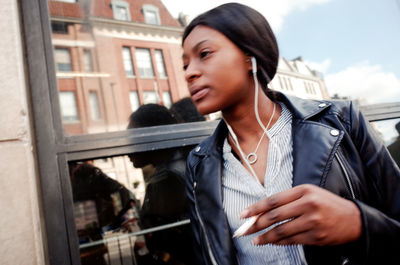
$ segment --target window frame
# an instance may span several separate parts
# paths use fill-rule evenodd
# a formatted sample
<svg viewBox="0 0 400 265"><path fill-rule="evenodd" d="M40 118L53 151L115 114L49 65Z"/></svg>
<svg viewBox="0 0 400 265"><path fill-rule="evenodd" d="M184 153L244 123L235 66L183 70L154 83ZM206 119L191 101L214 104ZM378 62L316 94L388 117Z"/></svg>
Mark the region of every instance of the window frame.
<svg viewBox="0 0 400 265"><path fill-rule="evenodd" d="M135 59L136 67L138 72L137 74L138 78L143 79L155 79L156 77L156 72L154 68L153 59L151 48L149 48L135 47ZM137 52L146 52L146 57L148 54L148 58L146 58L146 61L140 59ZM145 68L140 65L144 62L150 64L150 68ZM151 75L146 74L149 71L144 71L144 70L151 70ZM142 76L141 71L143 71L143 74Z"/></svg>
<svg viewBox="0 0 400 265"><path fill-rule="evenodd" d="M130 8L129 3L124 1L118 0L112 0L111 2L111 6L113 14L113 18L116 20L121 21L131 21ZM127 13L127 19L120 19L116 17L117 11L117 7L122 7L126 9Z"/></svg>
<svg viewBox="0 0 400 265"><path fill-rule="evenodd" d="M125 77L128 78L134 78L136 77L134 61L133 60L132 48L129 46L122 46L122 51L121 53L122 57L122 61L125 73ZM131 68L132 74L128 73L130 74L127 73L126 64L126 59L129 59L129 63ZM128 52L129 58L124 58L125 52Z"/></svg>
<svg viewBox="0 0 400 265"><path fill-rule="evenodd" d="M92 73L95 71L94 68L93 57L92 50L87 48L84 48L82 51L82 69L83 67L82 71L86 73Z"/></svg>
<svg viewBox="0 0 400 265"><path fill-rule="evenodd" d="M64 115L62 113L62 109L61 104L62 106L61 99L60 102L61 118L64 124L76 124L81 122L80 111L79 112L78 104L77 95L75 90L64 90L62 91L58 91L59 99L61 95L63 92L66 96L67 93L71 95L72 96L76 114L76 119L68 120L69 119L64 119Z"/></svg>
<svg viewBox="0 0 400 265"><path fill-rule="evenodd" d="M58 49L58 51L66 51L68 55L69 61L69 70L66 71L62 70L62 72L59 68L57 60L55 62L56 68L58 72L63 73L70 73L74 71L73 67L71 49L70 47L62 47L56 46L58 47L54 47L54 53L56 53Z"/></svg>
<svg viewBox="0 0 400 265"><path fill-rule="evenodd" d="M41 194L44 231L43 234L49 265L61 265L80 264L79 247L73 213L73 199L68 167L68 162L77 160L101 158L122 155L133 152L184 146L195 145L212 133L218 121L193 123L134 129L116 132L71 136L66 136L63 131L58 93L56 73L47 0L22 0L19 2L21 9L21 24L24 43L25 63L34 130L35 144L34 148L36 152ZM400 118L400 102L363 106L362 110L367 118L372 121Z"/></svg>
<svg viewBox="0 0 400 265"><path fill-rule="evenodd" d="M142 6L142 10L145 23L149 25L161 25L161 21L160 17L159 8L153 5L149 4L146 4ZM148 21L146 19L146 12L154 12L156 16L155 15L156 21L156 23L148 23Z"/></svg>

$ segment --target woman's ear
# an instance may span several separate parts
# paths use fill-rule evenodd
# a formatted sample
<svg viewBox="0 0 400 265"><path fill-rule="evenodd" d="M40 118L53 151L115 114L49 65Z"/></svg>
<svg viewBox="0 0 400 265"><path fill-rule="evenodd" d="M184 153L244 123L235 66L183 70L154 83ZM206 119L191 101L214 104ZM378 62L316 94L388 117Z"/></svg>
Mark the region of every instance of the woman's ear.
<svg viewBox="0 0 400 265"><path fill-rule="evenodd" d="M252 57L248 55L249 56L246 56L245 62L246 62L248 69L249 73L253 72L252 71L252 66L253 68L251 60Z"/></svg>

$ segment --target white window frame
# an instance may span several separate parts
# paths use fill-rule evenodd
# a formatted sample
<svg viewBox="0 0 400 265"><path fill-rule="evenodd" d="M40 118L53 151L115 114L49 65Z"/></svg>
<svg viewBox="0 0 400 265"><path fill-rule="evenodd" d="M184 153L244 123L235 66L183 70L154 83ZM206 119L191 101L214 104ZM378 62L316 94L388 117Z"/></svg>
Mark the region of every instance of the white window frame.
<svg viewBox="0 0 400 265"><path fill-rule="evenodd" d="M83 68L84 72L93 72L94 70L93 62L93 58L92 53L90 49L84 49L83 52Z"/></svg>
<svg viewBox="0 0 400 265"><path fill-rule="evenodd" d="M67 124L80 122L79 112L78 107L78 102L77 100L75 91L67 90L69 91L60 91L59 94L60 106L61 114L63 122ZM72 100L66 104L64 100ZM70 116L69 113L73 113ZM68 118L68 117L72 117L73 118Z"/></svg>
<svg viewBox="0 0 400 265"><path fill-rule="evenodd" d="M159 9L156 6L152 5L146 4L142 6L142 10L145 21L146 24L157 25L161 25L161 21L159 13ZM148 19L147 21L146 18L146 12L154 12L156 16L155 15L156 23L149 23Z"/></svg>
<svg viewBox="0 0 400 265"><path fill-rule="evenodd" d="M141 78L155 78L155 74L151 51L149 48L136 48L135 52L136 66L138 71L137 75ZM149 67L144 67L142 66L146 66L147 63L151 66Z"/></svg>
<svg viewBox="0 0 400 265"><path fill-rule="evenodd" d="M92 90L90 91L89 92L89 101L90 117L92 121L98 121L102 120L102 117L100 107L100 101L99 96L97 91L93 90Z"/></svg>
<svg viewBox="0 0 400 265"><path fill-rule="evenodd" d="M73 71L72 60L71 49L64 47L55 47L54 49L54 53L56 65L56 68L58 72L71 72ZM68 57L69 63L70 68L66 70L65 69L61 69L59 68L59 64L62 64L67 65L67 63L61 62L58 61L57 51L58 52L66 52L65 56L66 54Z"/></svg>
<svg viewBox="0 0 400 265"><path fill-rule="evenodd" d="M135 72L131 48L127 46L123 46L122 49L122 57L125 74L128 77L135 77ZM129 55L127 59L125 56L125 55ZM128 67L132 69L127 69ZM131 70L131 72L127 72Z"/></svg>
<svg viewBox="0 0 400 265"><path fill-rule="evenodd" d="M111 4L112 12L113 10L113 15L114 19L122 21L131 21L130 11L129 4L129 3L124 1L118 0L112 0ZM121 7L126 9L127 13L127 19L122 19L117 16L117 8L120 7Z"/></svg>
<svg viewBox="0 0 400 265"><path fill-rule="evenodd" d="M156 66L158 74L161 79L165 79L168 77L165 65L164 55L162 50L160 49L156 49L154 52L155 59L156 63Z"/></svg>

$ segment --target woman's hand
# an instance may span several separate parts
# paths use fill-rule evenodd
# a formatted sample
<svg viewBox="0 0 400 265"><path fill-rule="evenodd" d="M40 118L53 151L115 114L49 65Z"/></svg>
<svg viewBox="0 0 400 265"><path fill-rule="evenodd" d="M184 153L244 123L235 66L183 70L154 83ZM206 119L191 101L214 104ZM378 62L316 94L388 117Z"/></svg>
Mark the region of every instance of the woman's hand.
<svg viewBox="0 0 400 265"><path fill-rule="evenodd" d="M354 202L342 198L326 190L314 185L306 184L297 186L289 190L275 194L250 206L241 213L240 217L245 218L260 214L260 216L256 222L245 234L246 235L254 233L264 229L276 223L283 221L288 220L252 240L254 244L265 244L269 243L278 244L333 245L345 243L357 240L361 235L362 225L360 211Z"/></svg>

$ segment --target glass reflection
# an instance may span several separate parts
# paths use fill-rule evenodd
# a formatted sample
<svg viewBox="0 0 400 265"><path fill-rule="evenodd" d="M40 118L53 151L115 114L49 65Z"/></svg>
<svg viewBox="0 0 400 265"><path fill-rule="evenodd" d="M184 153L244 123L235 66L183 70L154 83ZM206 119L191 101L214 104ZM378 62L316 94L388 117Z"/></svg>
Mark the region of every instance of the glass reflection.
<svg viewBox="0 0 400 265"><path fill-rule="evenodd" d="M59 91L63 91L73 93L75 108L65 97L61 98L61 112L63 116L63 127L66 135L89 134L122 130L126 128L131 111L136 110L138 106L148 103L155 103L169 107L173 103L189 95L184 77L181 60L181 46L180 41L183 28L179 21L170 14L161 1L138 1L108 0L102 1L48 0L49 12L51 21L52 37L56 73ZM93 98L89 92L96 92L98 103L98 110L93 113L92 104Z"/></svg>
<svg viewBox="0 0 400 265"><path fill-rule="evenodd" d="M387 147L393 158L396 162L399 167L400 167L400 119L395 119L391 120L387 120L383 121L373 122L372 125L376 130L377 132L381 137Z"/></svg>
<svg viewBox="0 0 400 265"><path fill-rule="evenodd" d="M194 264L192 252L192 235L187 215L187 203L184 179L187 153L193 148L189 147L162 149L153 151L136 152L123 157L117 157L87 161L73 162L69 164L74 204L75 223L79 239L81 263L85 265L102 264ZM157 104L146 104L141 106L130 115L128 129L206 120L203 116L198 113L191 100L188 98L177 102L170 109Z"/></svg>

